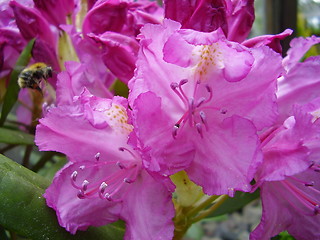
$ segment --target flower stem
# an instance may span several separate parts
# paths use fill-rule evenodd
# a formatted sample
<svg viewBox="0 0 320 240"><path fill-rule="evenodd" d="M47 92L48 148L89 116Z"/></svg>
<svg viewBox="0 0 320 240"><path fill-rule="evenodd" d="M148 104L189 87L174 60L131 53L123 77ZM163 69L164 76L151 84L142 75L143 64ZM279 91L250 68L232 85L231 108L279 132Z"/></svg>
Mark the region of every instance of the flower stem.
<svg viewBox="0 0 320 240"><path fill-rule="evenodd" d="M220 207L227 198L228 200L228 195L217 196L213 195L215 196L206 196L199 200L197 205L191 208L189 207L182 207L178 205L176 208L176 216L174 220L175 224L174 240L181 240L187 231L190 226L194 223L199 221L207 216L212 213Z"/></svg>
<svg viewBox="0 0 320 240"><path fill-rule="evenodd" d="M196 222L197 222L208 216L208 215L212 213L220 207L229 197L228 195L223 195L219 197L211 207L206 210L203 211L198 215L192 219L194 224Z"/></svg>
<svg viewBox="0 0 320 240"><path fill-rule="evenodd" d="M199 205L194 207L189 211L186 214L187 217L192 217L198 213L202 210L211 205L219 196L214 195L209 197L205 196L206 197L208 198L204 200L203 200L204 198L197 202L201 202L200 203Z"/></svg>

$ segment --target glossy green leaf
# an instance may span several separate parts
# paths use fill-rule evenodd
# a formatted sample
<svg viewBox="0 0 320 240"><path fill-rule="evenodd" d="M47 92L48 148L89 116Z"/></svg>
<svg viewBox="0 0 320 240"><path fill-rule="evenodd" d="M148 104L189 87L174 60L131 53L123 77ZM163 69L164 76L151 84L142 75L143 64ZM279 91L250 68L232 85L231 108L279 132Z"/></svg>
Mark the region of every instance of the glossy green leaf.
<svg viewBox="0 0 320 240"><path fill-rule="evenodd" d="M42 196L50 181L27 169L0 154L0 224L5 228L18 234L34 240L42 240L46 239L53 240L59 239L68 240L85 240L89 239L102 240L117 240L123 239L124 228L122 223L111 224L103 227L95 228L90 228L86 231L77 233L76 235L72 235L59 226L55 212L50 208L46 206L45 200Z"/></svg>
<svg viewBox="0 0 320 240"><path fill-rule="evenodd" d="M12 144L27 145L33 145L34 143L34 136L32 135L21 131L9 129L1 127L0 128L0 143Z"/></svg>
<svg viewBox="0 0 320 240"><path fill-rule="evenodd" d="M34 43L35 39L32 39L27 45L19 57L12 72L10 77L10 81L5 95L4 98L3 104L0 121L0 126L3 126L4 123L7 117L7 116L16 102L18 98L19 88L17 81L19 74L23 68L25 68L28 64L31 58L31 53Z"/></svg>
<svg viewBox="0 0 320 240"><path fill-rule="evenodd" d="M242 208L252 201L256 199L260 196L259 193L259 191L255 191L254 193L248 193L240 192L236 192L235 197L231 198L229 198L215 211L210 215L207 217L214 217L233 212Z"/></svg>

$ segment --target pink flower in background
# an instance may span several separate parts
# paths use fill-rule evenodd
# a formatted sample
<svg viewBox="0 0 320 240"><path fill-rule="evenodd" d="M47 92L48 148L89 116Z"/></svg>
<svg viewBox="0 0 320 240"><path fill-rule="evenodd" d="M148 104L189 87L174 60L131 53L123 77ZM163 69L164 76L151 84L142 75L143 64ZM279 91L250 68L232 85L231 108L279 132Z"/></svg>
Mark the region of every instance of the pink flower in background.
<svg viewBox="0 0 320 240"><path fill-rule="evenodd" d="M83 27L83 36L92 38L101 48L101 54L104 63L117 78L126 83L133 77L137 55L139 48L139 44L136 37L139 33L142 26L147 23L161 23L163 16L163 9L155 2L151 2L147 0L142 0L138 1L98 1L87 14L84 20Z"/></svg>
<svg viewBox="0 0 320 240"><path fill-rule="evenodd" d="M319 98L304 106L294 106L294 115L286 120L282 126L262 138L262 148L264 159L258 170L255 178L261 189L261 196L263 207L263 213L261 222L251 234L249 238L253 240L268 239L285 230L298 239L319 239L320 235L318 229L320 222L319 205L320 207L320 188L319 175L320 167L319 163L320 150L319 146L320 134L319 116L320 100Z"/></svg>
<svg viewBox="0 0 320 240"><path fill-rule="evenodd" d="M110 99L100 98L92 95L85 89L80 95L74 97L72 102L50 108L37 127L36 142L40 150L50 150L62 152L68 156L70 163L57 173L51 186L46 190L45 197L48 205L56 210L60 225L64 227L73 234L78 230L84 230L91 226L101 226L122 219L127 223L125 239L161 239L172 239L174 226L172 220L174 216L174 210L171 195L173 188L170 179L162 176L154 177L147 172L142 165L141 151L132 143L136 142L133 127L128 121L126 98L116 97ZM64 77L58 80L63 81Z"/></svg>
<svg viewBox="0 0 320 240"><path fill-rule="evenodd" d="M110 70L116 76L126 84L133 76L139 48L139 43L133 38L119 33L113 32L108 31L98 36L94 34L89 34L87 35L103 46L103 49L101 53L103 62Z"/></svg>
<svg viewBox="0 0 320 240"><path fill-rule="evenodd" d="M52 28L47 19L43 16L39 10L34 8L34 5L32 1L12 1L4 3L3 7L11 7L14 21L7 23L9 25L1 27L0 32L4 31L5 35L8 34L8 30L14 31L15 37L11 42L7 42L8 47L16 47L15 51L18 51L19 55L25 46L27 42L34 38L36 38L32 52L32 61L39 62L44 62L52 67L55 71L59 71L60 69L57 56L57 46L58 34L54 28ZM55 73L54 77L49 79L50 84L55 87L56 80ZM8 55L8 52L4 52L4 54ZM18 55L14 57L15 61Z"/></svg>
<svg viewBox="0 0 320 240"><path fill-rule="evenodd" d="M181 23L182 27L180 28L191 29L204 32L211 32L220 28L222 29L227 39L231 41L242 42L250 33L253 22L255 18L254 13L254 0L220 0L208 1L206 0L198 1L164 0L165 13L165 17Z"/></svg>
<svg viewBox="0 0 320 240"><path fill-rule="evenodd" d="M161 7L156 4L158 3L145 0L133 1L129 0L121 1L117 0L111 1L102 0L96 2L93 6L88 12L84 20L83 26L83 30L82 30L85 35L89 33L100 34L109 31L121 33L128 36L136 36L139 32L140 28L146 23L160 23L163 17L163 11Z"/></svg>
<svg viewBox="0 0 320 240"><path fill-rule="evenodd" d="M165 0L164 2L165 14L165 18L171 19L178 22L182 24L182 28L189 29L193 29L199 31L206 32L210 32L215 30L220 27L227 34L228 30L228 26L226 20L226 7L225 1L221 0L209 1L197 1Z"/></svg>
<svg viewBox="0 0 320 240"><path fill-rule="evenodd" d="M129 101L133 107L133 120L135 124L137 135L141 141L142 146L146 149L150 148L149 168L167 174L171 174L184 168L192 181L203 187L205 194L233 194L235 190L250 191L250 182L261 159L256 131L272 124L277 116L275 102L276 80L282 71L281 57L270 49L266 47L250 49L239 44L226 40L224 34L220 30L210 33L203 33L192 30L181 29L179 24L170 20L166 20L163 25L146 25L142 30L140 42L142 46L138 57L137 70L134 78L129 82L130 92ZM177 152L181 155L184 149L195 152L194 158L190 153L188 158L173 157ZM142 119L152 119L150 125ZM157 146L156 150L151 146Z"/></svg>
<svg viewBox="0 0 320 240"><path fill-rule="evenodd" d="M67 20L67 17L75 17L73 14L76 7L77 7L78 1L72 0L34 0L34 2L35 8L39 10L46 18L52 24L59 28L60 23L61 24L66 24Z"/></svg>
<svg viewBox="0 0 320 240"><path fill-rule="evenodd" d="M228 26L228 30L227 39L231 41L242 42L246 39L250 32L255 19L254 6L254 0L225 0L226 6L226 18Z"/></svg>

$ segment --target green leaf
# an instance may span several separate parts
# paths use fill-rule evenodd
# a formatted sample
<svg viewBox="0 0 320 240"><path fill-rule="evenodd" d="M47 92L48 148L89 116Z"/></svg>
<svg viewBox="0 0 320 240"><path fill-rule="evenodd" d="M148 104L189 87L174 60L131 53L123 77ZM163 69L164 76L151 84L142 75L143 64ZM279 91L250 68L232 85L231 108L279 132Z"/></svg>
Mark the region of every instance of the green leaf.
<svg viewBox="0 0 320 240"><path fill-rule="evenodd" d="M89 239L102 240L104 239L113 240L123 239L124 229L122 223L111 224L97 228L90 228L84 232L78 232L76 235L72 235L63 228L59 226L55 212L47 206L43 197L44 190L49 186L50 181L27 169L2 155L0 157L0 224L5 228L18 234L34 240L42 240L46 239L51 240L61 239L66 240L85 240Z"/></svg>
<svg viewBox="0 0 320 240"><path fill-rule="evenodd" d="M10 77L10 81L5 95L4 98L3 104L0 121L0 126L3 126L4 123L7 117L7 116L18 99L19 87L17 82L19 74L23 68L25 68L29 62L31 58L31 53L34 43L35 39L32 39L27 45L19 57L12 72Z"/></svg>
<svg viewBox="0 0 320 240"><path fill-rule="evenodd" d="M255 191L254 193L248 193L240 192L236 192L235 197L231 198L229 198L215 211L210 215L207 217L214 217L233 212L240 209L252 201L256 199L260 196L259 191Z"/></svg>
<svg viewBox="0 0 320 240"><path fill-rule="evenodd" d="M274 237L270 238L273 240L294 240L296 239L292 236L286 231L282 232L278 235Z"/></svg>
<svg viewBox="0 0 320 240"><path fill-rule="evenodd" d="M32 135L21 131L9 129L1 127L0 128L0 142L3 143L10 144L29 145L33 145L34 143L34 136Z"/></svg>

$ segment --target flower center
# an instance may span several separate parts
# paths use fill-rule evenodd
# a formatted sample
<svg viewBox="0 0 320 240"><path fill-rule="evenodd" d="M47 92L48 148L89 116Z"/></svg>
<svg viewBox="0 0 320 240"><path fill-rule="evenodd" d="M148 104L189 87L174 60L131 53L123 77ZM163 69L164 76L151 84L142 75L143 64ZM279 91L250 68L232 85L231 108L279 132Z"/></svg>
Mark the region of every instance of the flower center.
<svg viewBox="0 0 320 240"><path fill-rule="evenodd" d="M193 97L188 97L183 90L182 86L188 83L188 79L184 79L179 82L180 83L172 82L170 85L171 88L180 99L184 103L186 111L182 116L176 123L173 128L172 134L175 139L178 133L178 129L181 129L187 122L190 127L194 127L202 138L203 136L203 131L209 129L207 122L207 118L206 116L205 109L211 108L213 107L206 106L212 99L213 94L212 93L212 89L209 85L205 85L207 96L205 97L202 96L197 98ZM201 83L197 81L194 90L193 96L196 96L197 89L198 89Z"/></svg>
<svg viewBox="0 0 320 240"><path fill-rule="evenodd" d="M130 156L134 158L134 161L130 160L131 161L99 161L100 157L99 152L96 156L96 160L93 165L92 162L86 162L89 164L80 166L79 169L73 172L70 177L71 183L74 188L79 190L77 195L79 199L93 198L97 198L106 199L110 201L120 201L121 197L121 193L127 192L124 190L127 186L135 181L137 177L140 172L141 167L140 160L134 153L129 150L125 148L119 148L120 151L129 153Z"/></svg>

